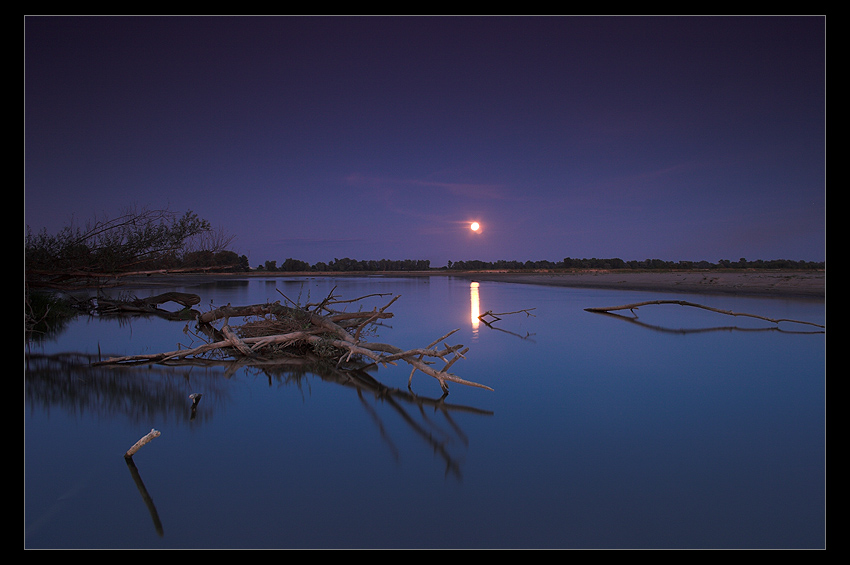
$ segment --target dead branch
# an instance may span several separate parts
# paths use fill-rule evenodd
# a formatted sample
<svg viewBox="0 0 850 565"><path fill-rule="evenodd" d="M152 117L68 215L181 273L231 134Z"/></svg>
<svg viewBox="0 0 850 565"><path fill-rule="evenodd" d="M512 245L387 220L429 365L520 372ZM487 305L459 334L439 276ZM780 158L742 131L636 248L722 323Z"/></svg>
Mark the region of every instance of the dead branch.
<svg viewBox="0 0 850 565"><path fill-rule="evenodd" d="M305 305L304 309L309 311L312 306L314 312L320 312L323 310L333 313L328 306L340 304L348 304L360 301L366 298L372 297L387 296L391 293L375 293L352 299L341 300L337 300L338 296L333 294L336 289L335 285L324 300L318 303L309 303ZM395 296L388 304L381 309L384 310L401 296Z"/></svg>
<svg viewBox="0 0 850 565"><path fill-rule="evenodd" d="M497 313L493 313L491 309L478 316L479 320L488 325L492 324L493 322L501 320L501 316L510 315L520 313L525 313L529 317L534 317L534 315L530 313L531 310L535 310L535 308L530 308L511 312ZM484 319L488 316L493 319L489 320Z"/></svg>
<svg viewBox="0 0 850 565"><path fill-rule="evenodd" d="M95 364L104 365L159 363L205 356L217 351L241 360L260 361L270 356L303 353L307 347L314 353L333 361L338 365L366 360L366 366L395 364L400 360L412 366L411 378L417 370L436 379L444 392L448 392L448 382L492 390L487 386L460 378L447 370L469 350L462 345L438 345L458 330L452 331L423 348L404 349L385 343L367 341L362 338L365 329L379 320L393 317L392 313L385 310L400 297L396 296L381 308L368 311L319 314L318 309L329 310L329 306L353 301L338 301L331 293L328 298L316 305L314 310L275 303L244 306L223 306L199 315L197 321L204 334L213 336L214 341L192 348L162 353L114 357ZM253 318L241 327L230 325L230 318ZM433 368L431 359L440 359L445 365L439 370ZM216 330L210 325L219 320L224 320L221 330Z"/></svg>
<svg viewBox="0 0 850 565"><path fill-rule="evenodd" d="M600 307L586 308L585 310L589 312L602 313L608 313L619 310L630 310L634 315L634 310L641 306L648 305L671 304L694 307L726 315L755 318L777 324L782 322L786 322L810 325L821 328L826 326L810 322L788 319L774 319L754 314L742 313L719 309L686 301L676 300L656 300L654 301L647 301L612 307Z"/></svg>
<svg viewBox="0 0 850 565"><path fill-rule="evenodd" d="M527 317L535 317L530 312L536 308L530 308L511 312L497 313L493 313L491 309L478 316L478 319L489 328L495 330L510 334L525 340L529 339L532 334L528 333L524 336L495 326L494 324L502 319L501 316L504 316L521 313L525 313Z"/></svg>

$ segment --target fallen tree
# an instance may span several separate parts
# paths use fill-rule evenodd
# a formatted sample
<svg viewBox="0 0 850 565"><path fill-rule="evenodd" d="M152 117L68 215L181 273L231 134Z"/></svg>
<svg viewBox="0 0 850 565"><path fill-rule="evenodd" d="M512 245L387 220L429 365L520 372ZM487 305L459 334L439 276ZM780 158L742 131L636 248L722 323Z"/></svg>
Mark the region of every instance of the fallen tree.
<svg viewBox="0 0 850 565"><path fill-rule="evenodd" d="M405 349L389 344L365 340L366 336L374 333L377 322L394 316L388 309L400 296L394 296L385 306L367 311L348 312L334 310L335 305L356 303L366 296L350 300L339 300L332 292L317 304L287 306L279 302L241 306L223 306L196 316L197 328L209 341L195 347L160 353L115 357L94 363L98 365L106 365L158 363L204 357L219 354L244 362L266 362L271 358L296 355L309 351L340 366L355 362L361 369L373 365L388 366L403 362L412 367L408 382L409 389L416 370L437 380L445 395L448 391L448 384L452 383L493 390L488 386L463 379L449 372L449 368L469 350L462 345L449 345L444 341L459 330L453 330L421 348ZM198 303L200 298L181 296L183 303ZM230 318L240 318L246 321L240 325L231 325ZM436 359L444 363L440 370L433 367Z"/></svg>

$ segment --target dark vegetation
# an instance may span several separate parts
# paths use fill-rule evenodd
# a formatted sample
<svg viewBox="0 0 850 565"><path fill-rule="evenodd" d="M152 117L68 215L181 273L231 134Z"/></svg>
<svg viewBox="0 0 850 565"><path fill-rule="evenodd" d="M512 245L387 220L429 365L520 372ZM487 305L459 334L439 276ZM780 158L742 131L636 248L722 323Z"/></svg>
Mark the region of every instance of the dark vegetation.
<svg viewBox="0 0 850 565"><path fill-rule="evenodd" d="M304 261L288 258L278 267L276 261L267 261L262 265L258 266L256 270L271 272L343 272L372 271L427 271L431 269L429 260L414 260L410 259L400 260L390 260L386 259L376 260L356 260L348 258L335 259L327 263L321 262L311 265Z"/></svg>
<svg viewBox="0 0 850 565"><path fill-rule="evenodd" d="M394 271L427 271L431 270L452 271L499 270L512 271L559 270L578 270L585 269L608 270L693 270L738 269L811 270L821 270L825 268L825 262L800 261L783 259L747 261L744 257L736 261L722 260L713 263L706 261L666 261L659 259L653 259L625 261L618 258L603 259L595 258L566 258L562 261L520 261L512 260L486 261L474 260L450 262L444 267L432 269L428 260L356 260L348 258L335 259L329 263L319 262L313 265L304 261L288 258L278 267L276 261L267 261L256 270L271 272L351 272Z"/></svg>
<svg viewBox="0 0 850 565"><path fill-rule="evenodd" d="M43 287L65 289L83 286L101 286L122 276L146 272L210 270L229 271L247 270L247 258L227 249L233 238L220 231L214 231L209 223L190 211L180 215L164 210L129 210L114 218L95 219L82 226L67 226L54 235L43 230L35 234L28 225L25 240L25 281L28 289Z"/></svg>
<svg viewBox="0 0 850 565"><path fill-rule="evenodd" d="M68 225L56 234L48 234L45 229L35 234L28 225L25 237L25 336L27 340L43 336L80 311L90 308L90 301L77 299L71 294L61 296L54 291L67 291L116 285L123 276L146 273L214 270L223 271L247 270L247 259L227 249L233 238L220 231L214 231L209 223L190 211L180 215L164 210L145 210L128 210L113 218L94 219L81 226Z"/></svg>

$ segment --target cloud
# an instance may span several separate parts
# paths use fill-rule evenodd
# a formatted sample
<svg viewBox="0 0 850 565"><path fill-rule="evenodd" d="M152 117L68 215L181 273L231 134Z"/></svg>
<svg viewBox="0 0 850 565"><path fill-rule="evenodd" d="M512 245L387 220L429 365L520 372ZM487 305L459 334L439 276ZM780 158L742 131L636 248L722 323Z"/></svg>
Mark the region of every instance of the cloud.
<svg viewBox="0 0 850 565"><path fill-rule="evenodd" d="M429 189L435 189L447 192L452 195L475 199L500 200L500 201L509 200L513 198L509 190L503 185L488 183L471 183L438 181L410 178L368 176L357 173L353 173L344 178L348 184L376 188L386 189L411 187Z"/></svg>

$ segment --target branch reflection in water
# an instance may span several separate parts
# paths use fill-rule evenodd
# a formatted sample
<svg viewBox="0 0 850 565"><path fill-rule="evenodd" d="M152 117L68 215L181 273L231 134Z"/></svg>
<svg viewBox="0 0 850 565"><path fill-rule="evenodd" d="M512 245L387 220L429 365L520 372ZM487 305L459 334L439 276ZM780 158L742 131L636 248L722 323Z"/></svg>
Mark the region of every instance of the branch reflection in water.
<svg viewBox="0 0 850 565"><path fill-rule="evenodd" d="M385 422L378 408L378 404L389 406L424 444L428 452L436 453L445 463L445 475L462 480L461 458L452 450L468 448L468 437L455 418L458 413L492 417L492 411L446 402L446 395L436 398L423 397L406 390L385 386L362 368L337 367L321 358L306 356L255 362L196 359L147 364L143 372L136 366L92 366L98 356L72 353L52 355L27 354L25 378L26 397L33 410L37 407L47 410L59 408L73 414L86 413L106 417L120 417L141 425L154 421L168 422L168 426L196 426L211 423L216 410L231 402L228 392L232 380L240 370L246 375L262 376L271 388L281 384L294 385L303 391L306 378L313 377L351 389L376 426L383 441L397 460L401 452L392 437L393 426ZM161 537L164 527L131 456L126 460L133 480L152 518L155 530ZM206 401L199 407L197 390L203 390L203 397L217 400L213 403Z"/></svg>
<svg viewBox="0 0 850 565"><path fill-rule="evenodd" d="M156 532L159 537L163 537L164 531L163 525L158 512L152 498L144 484L144 483L132 457L124 457L132 478L150 515Z"/></svg>
<svg viewBox="0 0 850 565"><path fill-rule="evenodd" d="M390 427L385 424L376 408L367 400L370 395L377 402L388 405L417 436L423 440L429 451L438 454L445 462L445 474L461 479L462 475L458 458L451 452L450 447L458 442L464 446L468 445L467 437L452 415L461 413L492 417L492 411L446 402L447 395L436 398L423 397L407 390L386 386L367 372L364 368L349 368L337 367L318 357L302 356L285 359L277 359L266 364L252 364L251 369L268 378L270 385L274 382L296 385L302 391L304 379L315 375L323 381L337 384L354 390L361 404L376 424L382 438L396 459L400 453L389 433ZM448 434L439 423L428 416L425 408L431 409L433 413L441 415L455 435Z"/></svg>
<svg viewBox="0 0 850 565"><path fill-rule="evenodd" d="M78 353L30 354L25 355L25 396L32 409L61 409L70 414L89 414L104 418L110 417L121 418L135 425L149 428L152 421L187 424L196 419L195 426L212 418L213 411L208 409L197 415L192 413L190 395L197 392L194 388L203 387L208 395L222 405L229 401L228 382L217 377L221 374L201 373L188 367L179 368L150 364L142 371L128 367L112 366L106 367L92 366L98 359L97 355Z"/></svg>

